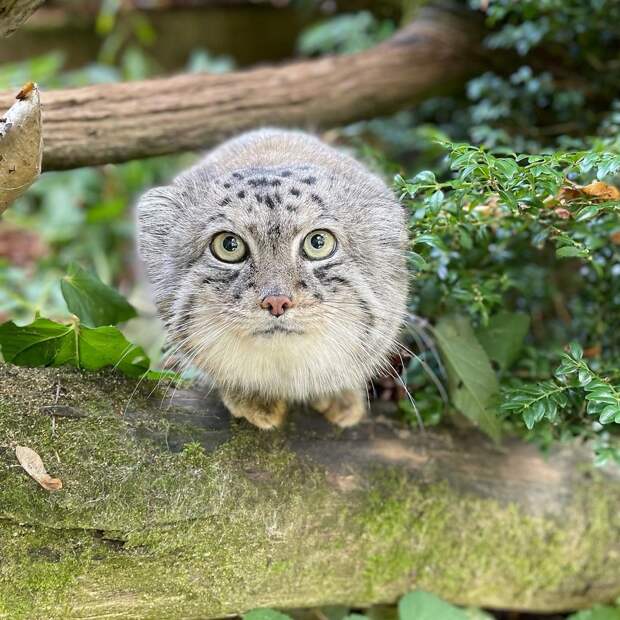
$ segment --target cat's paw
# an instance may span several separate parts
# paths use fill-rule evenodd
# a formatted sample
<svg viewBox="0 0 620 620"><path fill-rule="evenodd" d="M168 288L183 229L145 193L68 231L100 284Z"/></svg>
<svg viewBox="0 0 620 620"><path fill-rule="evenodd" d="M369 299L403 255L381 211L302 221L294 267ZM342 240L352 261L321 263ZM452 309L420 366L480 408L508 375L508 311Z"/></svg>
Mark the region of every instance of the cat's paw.
<svg viewBox="0 0 620 620"><path fill-rule="evenodd" d="M351 390L346 390L336 395L328 397L312 403L312 407L323 415L332 423L340 427L350 427L359 423L366 413L366 401L364 395L361 391Z"/></svg>
<svg viewBox="0 0 620 620"><path fill-rule="evenodd" d="M276 401L266 402L244 397L241 398L228 395L224 395L222 398L225 405L233 416L239 418L244 418L257 427L264 430L271 430L281 427L286 417L287 409L285 401Z"/></svg>

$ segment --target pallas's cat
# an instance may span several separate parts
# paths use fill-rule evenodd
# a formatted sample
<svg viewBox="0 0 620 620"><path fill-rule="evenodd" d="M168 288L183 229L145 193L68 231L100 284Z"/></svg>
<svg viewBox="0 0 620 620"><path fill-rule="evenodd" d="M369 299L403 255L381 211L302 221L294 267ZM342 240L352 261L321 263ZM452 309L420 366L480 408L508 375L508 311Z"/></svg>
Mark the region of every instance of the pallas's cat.
<svg viewBox="0 0 620 620"><path fill-rule="evenodd" d="M384 182L351 157L302 132L266 129L248 132L215 148L197 165L179 175L170 185L151 189L138 201L139 251L144 262L158 309L167 327L170 343L186 360L214 380L230 413L266 430L280 426L291 403L306 403L343 427L355 424L366 414L366 382L388 368L405 312L407 290L405 213Z"/></svg>

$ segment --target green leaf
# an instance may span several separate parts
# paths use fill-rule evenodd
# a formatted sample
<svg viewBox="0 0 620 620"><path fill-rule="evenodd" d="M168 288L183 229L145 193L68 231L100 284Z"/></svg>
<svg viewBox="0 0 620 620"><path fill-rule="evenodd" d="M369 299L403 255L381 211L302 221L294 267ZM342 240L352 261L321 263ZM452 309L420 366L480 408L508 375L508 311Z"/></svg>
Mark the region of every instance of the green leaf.
<svg viewBox="0 0 620 620"><path fill-rule="evenodd" d="M487 326L478 330L476 334L478 340L491 360L495 361L501 370L506 370L515 362L523 346L524 341L529 329L530 320L529 316L523 313L514 313L503 311L491 317Z"/></svg>
<svg viewBox="0 0 620 620"><path fill-rule="evenodd" d="M600 424L604 425L613 422L620 413L620 408L616 405L607 405L603 410L600 415L599 420Z"/></svg>
<svg viewBox="0 0 620 620"><path fill-rule="evenodd" d="M496 441L500 438L500 426L496 411L496 403L499 392L499 385L487 354L477 339L467 318L462 316L448 316L441 319L437 325L435 332L440 349L445 362L448 378L450 395L454 406Z"/></svg>
<svg viewBox="0 0 620 620"><path fill-rule="evenodd" d="M620 620L620 608L604 606L595 606L594 608L578 612L569 616L567 620Z"/></svg>
<svg viewBox="0 0 620 620"><path fill-rule="evenodd" d="M579 360L583 358L583 350L579 343L577 342L571 342L569 346L569 350L572 357L575 359Z"/></svg>
<svg viewBox="0 0 620 620"><path fill-rule="evenodd" d="M448 603L431 593L420 591L415 591L403 597L398 603L399 620L468 620L466 612Z"/></svg>
<svg viewBox="0 0 620 620"><path fill-rule="evenodd" d="M576 221L581 222L586 221L597 215L600 209L600 205L589 205L578 212L576 216Z"/></svg>
<svg viewBox="0 0 620 620"><path fill-rule="evenodd" d="M127 375L134 377L143 375L149 368L150 362L143 349L130 343L116 327L111 326L92 328L81 326L77 321L70 324L61 324L42 318L38 318L27 326L18 326L10 321L0 325L0 346L5 361L20 366L34 367L71 365L84 370L94 371L109 366L114 366Z"/></svg>
<svg viewBox="0 0 620 620"><path fill-rule="evenodd" d="M556 249L556 256L559 258L568 258L575 257L582 258L587 256L587 251L574 246L566 246Z"/></svg>
<svg viewBox="0 0 620 620"><path fill-rule="evenodd" d="M411 263L416 270L422 271L428 268L428 264L426 260L419 254L412 251L408 253L408 257Z"/></svg>
<svg viewBox="0 0 620 620"><path fill-rule="evenodd" d="M409 182L419 184L435 184L436 182L435 174L431 171L427 170L423 170L414 176Z"/></svg>
<svg viewBox="0 0 620 620"><path fill-rule="evenodd" d="M117 324L137 316L136 310L114 289L106 285L94 274L87 272L77 265L73 264L69 266L68 274L61 279L61 290L70 312L78 316L83 324L92 327Z"/></svg>
<svg viewBox="0 0 620 620"><path fill-rule="evenodd" d="M269 608L265 608L261 609L255 609L248 612L242 615L243 620L292 620L290 616Z"/></svg>

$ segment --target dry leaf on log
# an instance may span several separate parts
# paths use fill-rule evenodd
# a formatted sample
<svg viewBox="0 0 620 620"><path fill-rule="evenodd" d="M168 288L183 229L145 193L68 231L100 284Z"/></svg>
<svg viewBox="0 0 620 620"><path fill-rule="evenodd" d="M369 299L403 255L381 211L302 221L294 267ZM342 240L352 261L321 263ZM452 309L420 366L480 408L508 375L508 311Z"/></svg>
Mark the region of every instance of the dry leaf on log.
<svg viewBox="0 0 620 620"><path fill-rule="evenodd" d="M40 173L43 149L41 119L41 109L38 87L33 83L28 83L20 91L16 97L16 101L0 121L0 214L37 179Z"/></svg>
<svg viewBox="0 0 620 620"><path fill-rule="evenodd" d="M620 190L614 186L600 181L595 181L587 185L581 185L569 182L565 186L561 188L556 196L548 198L545 202L551 206L558 204L565 204L570 201L579 199L602 200L620 200Z"/></svg>
<svg viewBox="0 0 620 620"><path fill-rule="evenodd" d="M62 489L62 480L51 477L47 472L44 464L40 456L33 449L23 446L16 446L15 451L17 459L22 467L40 486L49 491L57 491Z"/></svg>

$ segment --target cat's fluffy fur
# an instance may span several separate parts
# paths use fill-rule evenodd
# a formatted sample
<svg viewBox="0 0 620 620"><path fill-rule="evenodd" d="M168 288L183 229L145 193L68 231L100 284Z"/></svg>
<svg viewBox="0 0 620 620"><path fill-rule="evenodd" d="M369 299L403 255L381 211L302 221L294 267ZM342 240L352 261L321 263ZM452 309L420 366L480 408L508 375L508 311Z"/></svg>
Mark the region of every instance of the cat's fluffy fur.
<svg viewBox="0 0 620 620"><path fill-rule="evenodd" d="M368 379L386 369L405 313L407 288L405 212L384 182L355 160L303 132L266 129L246 133L215 148L199 164L179 175L170 185L149 190L138 204L139 250L152 285L155 302L168 329L171 342L190 363L204 371L218 385L231 412L265 428L280 425L288 401L312 402L332 420L345 426L359 420L366 405L365 387ZM244 262L231 264L219 261L209 248L214 235L223 231L232 232L244 239L250 253ZM306 234L317 229L328 229L337 239L337 251L326 260L309 261L300 250ZM259 305L265 296L277 294L290 296L295 306L277 319Z"/></svg>

